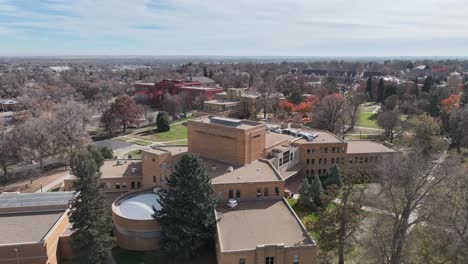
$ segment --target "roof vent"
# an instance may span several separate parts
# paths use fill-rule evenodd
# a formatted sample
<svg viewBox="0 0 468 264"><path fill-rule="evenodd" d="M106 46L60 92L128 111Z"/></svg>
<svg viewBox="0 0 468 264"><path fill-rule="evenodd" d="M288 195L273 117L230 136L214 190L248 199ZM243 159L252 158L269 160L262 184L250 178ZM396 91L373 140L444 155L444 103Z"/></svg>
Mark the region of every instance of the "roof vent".
<svg viewBox="0 0 468 264"><path fill-rule="evenodd" d="M137 172L137 168L133 167L131 170L132 174L135 174Z"/></svg>
<svg viewBox="0 0 468 264"><path fill-rule="evenodd" d="M118 159L116 163L116 165L123 165L123 161Z"/></svg>
<svg viewBox="0 0 468 264"><path fill-rule="evenodd" d="M211 167L212 172L213 171L216 171L217 167L214 163Z"/></svg>
<svg viewBox="0 0 468 264"><path fill-rule="evenodd" d="M232 171L234 170L233 166L229 166L226 171L228 173L234 172Z"/></svg>

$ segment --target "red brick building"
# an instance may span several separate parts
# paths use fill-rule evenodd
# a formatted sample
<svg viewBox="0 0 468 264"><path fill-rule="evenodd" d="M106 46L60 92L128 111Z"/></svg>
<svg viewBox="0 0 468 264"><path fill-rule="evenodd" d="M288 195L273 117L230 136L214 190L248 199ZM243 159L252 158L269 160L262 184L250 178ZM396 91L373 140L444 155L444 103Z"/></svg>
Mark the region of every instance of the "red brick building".
<svg viewBox="0 0 468 264"><path fill-rule="evenodd" d="M165 93L168 93L172 95L176 95L182 93L186 93L187 97L187 103L190 103L198 97L203 97L209 100L213 99L215 94L225 91L221 88L215 87L202 87L202 83L198 81L178 80L165 79L163 81L155 83L136 83L135 86L136 90L136 94L142 94L146 95L154 106L162 106L162 98Z"/></svg>

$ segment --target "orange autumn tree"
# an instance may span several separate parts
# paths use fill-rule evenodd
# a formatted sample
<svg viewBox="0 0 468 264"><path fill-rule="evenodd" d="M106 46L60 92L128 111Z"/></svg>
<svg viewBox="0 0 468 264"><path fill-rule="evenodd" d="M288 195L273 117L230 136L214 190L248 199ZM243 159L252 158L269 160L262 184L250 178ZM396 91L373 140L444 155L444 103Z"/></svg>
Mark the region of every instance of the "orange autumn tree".
<svg viewBox="0 0 468 264"><path fill-rule="evenodd" d="M457 109L460 105L461 98L460 95L452 95L440 101L440 103L441 107L444 112L448 114L452 112Z"/></svg>

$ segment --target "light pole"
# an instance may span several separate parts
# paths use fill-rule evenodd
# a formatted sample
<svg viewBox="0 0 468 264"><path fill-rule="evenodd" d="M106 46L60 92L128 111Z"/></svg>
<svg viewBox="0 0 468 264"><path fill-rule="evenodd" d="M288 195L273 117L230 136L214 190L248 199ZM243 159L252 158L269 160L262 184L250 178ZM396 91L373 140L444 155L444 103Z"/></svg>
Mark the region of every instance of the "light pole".
<svg viewBox="0 0 468 264"><path fill-rule="evenodd" d="M15 248L14 249L16 256L16 260L17 264L20 264L19 253L19 249Z"/></svg>

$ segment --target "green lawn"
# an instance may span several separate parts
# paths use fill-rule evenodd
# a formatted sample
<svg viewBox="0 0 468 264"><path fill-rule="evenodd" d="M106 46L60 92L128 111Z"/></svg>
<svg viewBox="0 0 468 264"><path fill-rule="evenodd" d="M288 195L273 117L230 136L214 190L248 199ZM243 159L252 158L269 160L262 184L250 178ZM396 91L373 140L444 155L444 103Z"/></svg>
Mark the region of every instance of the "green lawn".
<svg viewBox="0 0 468 264"><path fill-rule="evenodd" d="M170 130L166 132L160 132L156 129L148 130L134 134L131 136L138 138L151 141L158 142L172 141L177 140L186 139L187 137L187 127L183 124L175 124L177 125L172 125Z"/></svg>
<svg viewBox="0 0 468 264"><path fill-rule="evenodd" d="M376 121L377 121L377 114L376 114L369 112L360 112L358 117L357 126L365 127L378 128L379 128Z"/></svg>
<svg viewBox="0 0 468 264"><path fill-rule="evenodd" d="M318 220L318 216L313 212L304 210L297 205L297 199L289 198L291 199L287 199L288 202L300 219L303 224L307 228L311 227L313 225L310 225ZM309 233L313 233L313 230L309 229L308 229Z"/></svg>
<svg viewBox="0 0 468 264"><path fill-rule="evenodd" d="M157 251L139 252L141 251L130 251L116 247L112 249L112 254L117 264L159 264L172 263L171 259L163 255ZM185 259L176 259L175 264L216 264L216 258L215 253L214 246L210 245L210 246L201 250L199 255L189 260Z"/></svg>
<svg viewBox="0 0 468 264"><path fill-rule="evenodd" d="M138 139L134 139L136 140L131 140L126 142L132 143L143 146L148 146L152 144L151 142L146 141Z"/></svg>

